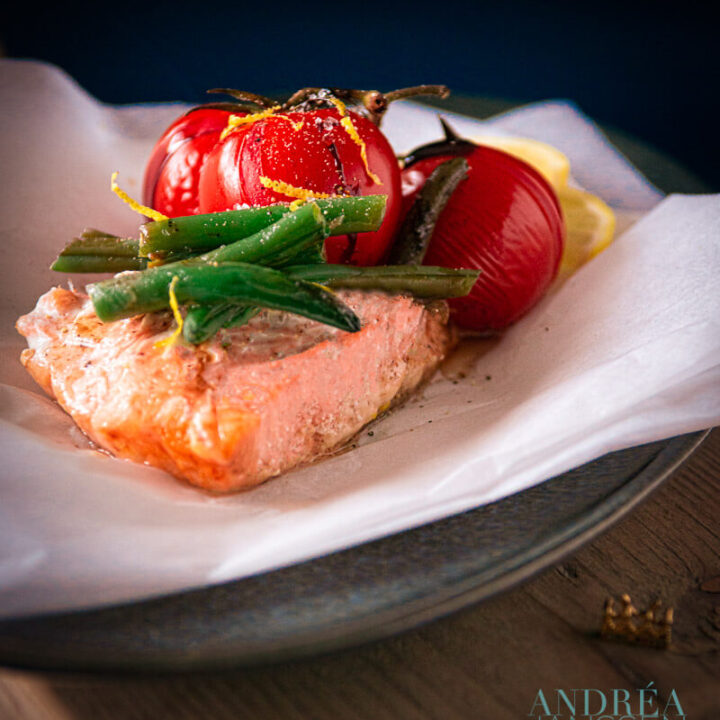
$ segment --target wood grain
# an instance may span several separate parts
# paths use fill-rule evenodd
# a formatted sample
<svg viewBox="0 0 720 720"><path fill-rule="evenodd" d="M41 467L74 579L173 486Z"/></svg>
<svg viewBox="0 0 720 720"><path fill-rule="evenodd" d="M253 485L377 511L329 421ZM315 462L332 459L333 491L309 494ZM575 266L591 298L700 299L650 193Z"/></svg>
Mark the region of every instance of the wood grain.
<svg viewBox="0 0 720 720"><path fill-rule="evenodd" d="M361 718L491 718L495 720L516 720L527 717L539 687L549 694L556 688L624 688L633 692L653 681L662 701L674 688L689 719L710 720L720 717L720 431L716 430L659 491L621 523L557 567L505 595L387 641L307 661L235 672L151 678L61 676L4 671L0 673L0 719L5 720L128 720L264 718L271 720ZM598 638L604 598L625 592L641 607L658 598L675 608L674 642L669 651L653 650Z"/></svg>

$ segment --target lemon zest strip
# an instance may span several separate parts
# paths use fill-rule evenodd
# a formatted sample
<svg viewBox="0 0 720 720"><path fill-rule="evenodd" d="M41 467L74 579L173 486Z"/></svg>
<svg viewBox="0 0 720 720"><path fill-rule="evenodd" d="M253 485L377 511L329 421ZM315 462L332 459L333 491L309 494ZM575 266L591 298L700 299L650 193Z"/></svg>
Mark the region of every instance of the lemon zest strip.
<svg viewBox="0 0 720 720"><path fill-rule="evenodd" d="M160 221L169 219L167 216L153 209L143 205L134 200L124 191L119 187L116 181L119 173L116 170L111 177L111 190L133 210L155 221Z"/></svg>
<svg viewBox="0 0 720 720"><path fill-rule="evenodd" d="M221 133L220 140L223 140L240 126L250 124L271 117L273 117L284 120L290 123L295 131L299 131L304 126L304 121L300 121L296 122L284 115L274 114L282 107L278 105L259 112L243 116L233 114L229 116L227 125Z"/></svg>
<svg viewBox="0 0 720 720"><path fill-rule="evenodd" d="M152 348L157 349L166 348L174 345L177 340L182 333L184 321L179 309L179 306L175 292L175 287L179 281L179 276L173 276L168 289L169 301L173 316L177 326L172 335L164 339L155 342Z"/></svg>
<svg viewBox="0 0 720 720"><path fill-rule="evenodd" d="M290 122L293 128L296 132L300 130L304 125L304 121L294 121L290 118L284 115L275 115L274 117Z"/></svg>
<svg viewBox="0 0 720 720"><path fill-rule="evenodd" d="M368 162L366 144L360 137L352 121L351 117L347 114L347 110L345 104L335 97L330 97L329 100L337 108L341 118L341 125L353 141L360 147L361 157L367 174L375 184L382 185L382 182L377 175L370 170Z"/></svg>
<svg viewBox="0 0 720 720"><path fill-rule="evenodd" d="M346 106L342 101L335 97L331 97L333 96L327 98L337 109L341 117L345 117L347 113Z"/></svg>
<svg viewBox="0 0 720 720"><path fill-rule="evenodd" d="M382 182L378 176L370 170L368 162L366 144L359 136L350 116L346 115L341 120L341 124L342 126L354 142L360 147L361 157L367 174L375 184L382 185Z"/></svg>
<svg viewBox="0 0 720 720"><path fill-rule="evenodd" d="M369 169L366 146L364 142L359 136L350 116L347 113L346 105L340 100L334 97L330 97L329 100L337 108L341 118L341 125L355 143L359 145L364 166L368 176L372 179L375 184L382 184L378 176Z"/></svg>
<svg viewBox="0 0 720 720"><path fill-rule="evenodd" d="M334 197L327 193L313 191L305 188L299 188L282 181L274 180L265 176L260 176L260 182L264 187L285 195L304 201L311 199L317 199Z"/></svg>
<svg viewBox="0 0 720 720"><path fill-rule="evenodd" d="M321 283L312 281L308 281L309 283L310 284L315 286L327 292L332 295L336 295L336 293L329 287Z"/></svg>
<svg viewBox="0 0 720 720"><path fill-rule="evenodd" d="M259 112L241 116L241 115L230 114L226 127L223 130L220 136L220 140L223 140L232 132L242 125L250 124L262 119L272 116L281 106L278 105Z"/></svg>

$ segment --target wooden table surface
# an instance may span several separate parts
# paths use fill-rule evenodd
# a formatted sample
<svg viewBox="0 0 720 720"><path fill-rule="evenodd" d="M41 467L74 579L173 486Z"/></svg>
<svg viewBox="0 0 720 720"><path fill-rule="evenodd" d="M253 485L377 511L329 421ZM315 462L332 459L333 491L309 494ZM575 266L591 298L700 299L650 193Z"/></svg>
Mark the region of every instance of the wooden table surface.
<svg viewBox="0 0 720 720"><path fill-rule="evenodd" d="M5 720L141 720L239 719L462 718L517 720L528 717L540 690L553 703L556 689L598 689L610 699L612 689L628 690L633 714L638 710L638 688L657 688L660 713L669 699L676 697L689 720L718 720L720 713L720 429L715 429L695 452L649 500L605 534L562 563L507 594L386 641L322 657L275 666L211 674L155 677L69 676L0 670L0 719ZM604 598L626 592L642 608L657 598L676 609L672 644L666 651L599 639Z"/></svg>

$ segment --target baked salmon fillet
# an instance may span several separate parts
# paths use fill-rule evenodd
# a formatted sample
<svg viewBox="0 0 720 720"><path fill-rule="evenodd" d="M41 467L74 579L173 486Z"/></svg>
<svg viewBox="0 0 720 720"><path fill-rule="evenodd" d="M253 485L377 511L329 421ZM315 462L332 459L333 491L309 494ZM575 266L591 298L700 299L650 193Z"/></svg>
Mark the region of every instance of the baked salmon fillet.
<svg viewBox="0 0 720 720"><path fill-rule="evenodd" d="M347 441L381 412L404 398L432 374L453 343L445 303L423 304L405 296L393 296L378 292L347 291L338 293L363 321L360 332L346 333L308 319L273 311L263 311L245 326L222 332L199 347L177 343L160 349L155 343L170 334L173 321L170 313L155 313L109 323L100 322L86 294L56 287L40 298L35 309L18 320L17 329L29 342L20 359L34 378L73 418L94 443L119 457L159 467L204 489L223 492L250 488L299 464L310 462Z"/></svg>

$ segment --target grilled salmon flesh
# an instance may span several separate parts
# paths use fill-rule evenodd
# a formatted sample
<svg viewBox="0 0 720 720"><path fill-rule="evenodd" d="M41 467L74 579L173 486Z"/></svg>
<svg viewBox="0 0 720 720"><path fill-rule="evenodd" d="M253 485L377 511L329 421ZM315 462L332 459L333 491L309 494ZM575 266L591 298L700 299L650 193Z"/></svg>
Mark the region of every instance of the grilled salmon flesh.
<svg viewBox="0 0 720 720"><path fill-rule="evenodd" d="M362 320L362 330L351 334L293 315L271 311L260 312L248 325L219 333L213 340L195 347L181 344L156 349L155 342L171 333L172 318L169 313L155 313L110 323L99 321L86 294L55 287L40 298L35 309L17 321L18 330L29 342L20 359L34 378L72 417L93 442L117 456L156 466L211 491L229 491L250 488L301 463L306 463L344 443L386 408L404 398L435 370L452 343L444 302L426 306L408 297L358 291L338 293Z"/></svg>

